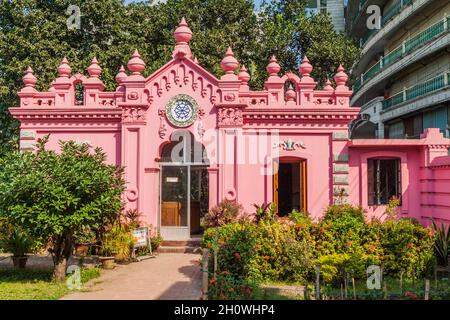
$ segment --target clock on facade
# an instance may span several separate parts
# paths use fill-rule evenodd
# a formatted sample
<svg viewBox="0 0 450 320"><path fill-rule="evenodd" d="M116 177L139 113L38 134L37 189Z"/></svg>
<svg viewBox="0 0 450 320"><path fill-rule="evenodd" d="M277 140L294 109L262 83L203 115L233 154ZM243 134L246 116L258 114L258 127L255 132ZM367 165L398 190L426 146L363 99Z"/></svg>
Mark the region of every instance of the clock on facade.
<svg viewBox="0 0 450 320"><path fill-rule="evenodd" d="M166 106L166 115L169 121L174 125L178 127L186 127L192 124L196 120L198 111L198 106L195 100L191 97L187 95L182 94L172 97Z"/></svg>

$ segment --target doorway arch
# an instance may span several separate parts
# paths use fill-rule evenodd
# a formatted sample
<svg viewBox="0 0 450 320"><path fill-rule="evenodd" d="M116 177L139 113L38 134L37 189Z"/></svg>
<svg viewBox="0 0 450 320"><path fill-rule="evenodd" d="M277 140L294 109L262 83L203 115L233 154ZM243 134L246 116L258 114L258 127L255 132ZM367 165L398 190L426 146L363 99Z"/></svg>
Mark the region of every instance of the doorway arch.
<svg viewBox="0 0 450 320"><path fill-rule="evenodd" d="M160 225L160 230L163 238L170 240L185 240L190 238L194 235L201 233L200 221L203 215L207 213L209 201L209 187L208 174L209 160L208 160L205 147L201 143L197 142L191 132L187 130L180 130L173 133L170 142L162 147L160 161L160 217L159 221Z"/></svg>

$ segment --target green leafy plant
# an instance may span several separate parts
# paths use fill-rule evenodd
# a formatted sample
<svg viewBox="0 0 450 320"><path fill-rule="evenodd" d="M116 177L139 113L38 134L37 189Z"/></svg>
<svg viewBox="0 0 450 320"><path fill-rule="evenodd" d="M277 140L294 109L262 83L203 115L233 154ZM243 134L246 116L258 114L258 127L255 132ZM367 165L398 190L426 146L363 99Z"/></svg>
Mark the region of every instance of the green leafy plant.
<svg viewBox="0 0 450 320"><path fill-rule="evenodd" d="M12 253L14 257L25 257L27 253L29 253L33 246L34 242L32 238L24 232L20 230L16 229L9 234L1 240L0 245L6 252Z"/></svg>
<svg viewBox="0 0 450 320"><path fill-rule="evenodd" d="M276 205L273 203L264 203L260 205L254 204L253 205L255 209L255 215L254 213L255 222L258 223L262 220L273 220L277 217L276 212Z"/></svg>
<svg viewBox="0 0 450 320"><path fill-rule="evenodd" d="M448 257L450 253L450 226L446 227L442 223L440 229L437 225L434 220L432 221L434 232L435 230L435 236L434 249L436 256L438 264L442 266L448 266Z"/></svg>
<svg viewBox="0 0 450 320"><path fill-rule="evenodd" d="M65 278L68 260L71 256L74 243L74 234L86 227L96 230L102 226L117 220L123 206L122 199L125 184L122 167L106 164L106 155L101 148L92 149L88 144L82 144L71 141L60 141L60 152L46 149L48 137L38 140L35 153L29 152L12 152L0 160L0 215L10 220L13 225L18 225L32 237L44 243L48 243L48 247L54 261L54 275L55 279L62 282Z"/></svg>
<svg viewBox="0 0 450 320"><path fill-rule="evenodd" d="M151 226L150 224L149 229L150 241L152 252L156 251L163 241L163 237L162 237L160 232L157 228L153 228L152 224Z"/></svg>

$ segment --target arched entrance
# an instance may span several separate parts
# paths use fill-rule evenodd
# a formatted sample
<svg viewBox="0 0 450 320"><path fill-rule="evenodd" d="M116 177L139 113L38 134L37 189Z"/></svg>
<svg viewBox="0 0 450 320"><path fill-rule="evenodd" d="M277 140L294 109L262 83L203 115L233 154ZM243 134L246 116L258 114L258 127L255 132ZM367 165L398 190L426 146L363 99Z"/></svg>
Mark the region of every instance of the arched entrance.
<svg viewBox="0 0 450 320"><path fill-rule="evenodd" d="M306 159L294 158L281 158L274 161L273 190L273 202L276 208L278 215L285 216L294 210L303 212L307 212L307 187L306 176L307 164Z"/></svg>
<svg viewBox="0 0 450 320"><path fill-rule="evenodd" d="M201 233L200 219L208 210L209 197L208 190L208 174L207 169L209 165L204 146L196 141L192 134L188 131L182 130L174 133L169 144L165 145L161 153L160 196L160 230L164 239L171 240L184 240L188 239L193 235Z"/></svg>

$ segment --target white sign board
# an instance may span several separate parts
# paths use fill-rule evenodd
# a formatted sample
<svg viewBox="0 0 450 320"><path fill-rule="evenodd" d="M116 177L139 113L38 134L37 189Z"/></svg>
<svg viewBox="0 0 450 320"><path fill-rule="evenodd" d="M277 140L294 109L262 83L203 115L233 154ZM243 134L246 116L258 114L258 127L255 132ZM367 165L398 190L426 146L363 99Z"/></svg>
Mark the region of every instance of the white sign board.
<svg viewBox="0 0 450 320"><path fill-rule="evenodd" d="M147 247L148 245L148 229L144 227L140 228L137 228L133 230L133 235L135 239L135 247Z"/></svg>

